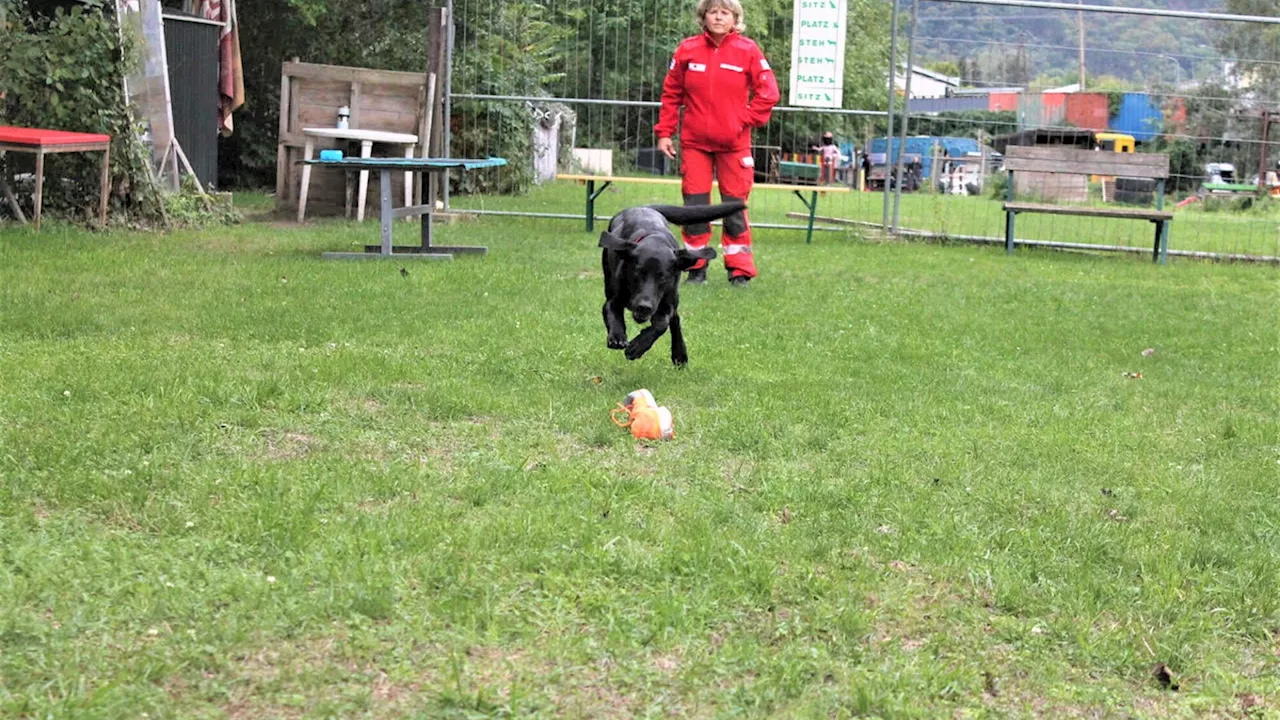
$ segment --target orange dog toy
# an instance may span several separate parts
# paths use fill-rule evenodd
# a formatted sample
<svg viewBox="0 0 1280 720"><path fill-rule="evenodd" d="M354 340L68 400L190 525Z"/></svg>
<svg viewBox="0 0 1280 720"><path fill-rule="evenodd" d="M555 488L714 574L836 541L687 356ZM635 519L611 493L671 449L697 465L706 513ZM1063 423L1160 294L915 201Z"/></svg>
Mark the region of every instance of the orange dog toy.
<svg viewBox="0 0 1280 720"><path fill-rule="evenodd" d="M647 439L654 440L674 438L673 416L667 408L658 406L649 390L641 389L629 394L624 401L611 411L611 418L617 426L629 428L633 436L639 439Z"/></svg>

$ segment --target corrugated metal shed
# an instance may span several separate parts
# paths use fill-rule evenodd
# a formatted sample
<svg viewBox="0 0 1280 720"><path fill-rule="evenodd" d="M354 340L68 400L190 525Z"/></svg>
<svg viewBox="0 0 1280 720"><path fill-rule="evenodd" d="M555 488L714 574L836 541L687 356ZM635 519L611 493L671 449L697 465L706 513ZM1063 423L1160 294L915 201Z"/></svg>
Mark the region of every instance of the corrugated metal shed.
<svg viewBox="0 0 1280 720"><path fill-rule="evenodd" d="M929 114L947 112L976 111L986 111L988 107L987 97L977 96L967 96L965 97L928 98L915 98L909 101L908 108L911 113Z"/></svg>

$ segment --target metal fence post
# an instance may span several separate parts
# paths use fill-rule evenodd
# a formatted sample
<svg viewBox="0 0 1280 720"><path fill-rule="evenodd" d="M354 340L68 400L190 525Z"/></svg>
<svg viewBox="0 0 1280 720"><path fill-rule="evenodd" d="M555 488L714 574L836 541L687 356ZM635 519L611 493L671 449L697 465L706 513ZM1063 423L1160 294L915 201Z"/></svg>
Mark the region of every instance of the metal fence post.
<svg viewBox="0 0 1280 720"><path fill-rule="evenodd" d="M891 155L891 146L894 129L895 116L896 84L896 56L897 50L899 7L900 0L894 0L893 4L891 26L891 38L888 68L888 98L886 140L886 151L884 165L885 170L883 180L883 204L882 231L888 232L890 225L890 216L889 159ZM869 144L865 151L869 154Z"/></svg>
<svg viewBox="0 0 1280 720"><path fill-rule="evenodd" d="M904 91L904 105L895 175L895 185L893 219L890 232L896 235L899 228L900 206L903 178L903 171L905 155L905 144L910 116L910 104L914 54L914 48L919 0L913 0L908 39L907 65L905 70Z"/></svg>

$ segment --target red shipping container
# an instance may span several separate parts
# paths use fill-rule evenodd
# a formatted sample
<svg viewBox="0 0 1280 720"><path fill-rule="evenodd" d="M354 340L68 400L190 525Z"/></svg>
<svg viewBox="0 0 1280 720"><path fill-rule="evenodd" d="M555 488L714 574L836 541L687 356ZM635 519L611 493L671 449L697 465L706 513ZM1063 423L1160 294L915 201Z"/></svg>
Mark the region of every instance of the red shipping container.
<svg viewBox="0 0 1280 720"><path fill-rule="evenodd" d="M1075 127L1100 131L1105 131L1108 127L1109 102L1106 94L1098 93L1078 93L1067 96L1066 102L1066 121Z"/></svg>
<svg viewBox="0 0 1280 720"><path fill-rule="evenodd" d="M988 95L989 111L1003 111L1016 112L1018 109L1018 93L992 93Z"/></svg>
<svg viewBox="0 0 1280 720"><path fill-rule="evenodd" d="M1062 126L1066 121L1066 101L1067 95L1063 93L1042 93L1043 121L1044 126Z"/></svg>

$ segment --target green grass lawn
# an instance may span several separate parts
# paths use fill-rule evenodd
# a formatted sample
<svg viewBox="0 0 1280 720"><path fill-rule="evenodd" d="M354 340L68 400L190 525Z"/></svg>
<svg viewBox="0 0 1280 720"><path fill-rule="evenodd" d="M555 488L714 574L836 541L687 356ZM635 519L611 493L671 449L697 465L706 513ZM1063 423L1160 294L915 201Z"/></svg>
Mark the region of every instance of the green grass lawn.
<svg viewBox="0 0 1280 720"><path fill-rule="evenodd" d="M1273 211L1231 212L1206 212L1196 204L1176 211L1169 238L1170 250L1280 257L1280 216ZM901 227L957 236L995 237L1003 240L1006 223L1001 201L988 197L962 197L923 192L903 194L899 213ZM1023 239L1116 245L1142 249L1149 255L1154 239L1154 225L1145 221L1035 214L1022 214L1017 220L1017 237ZM457 198L454 207L506 211L517 210L584 215L586 187L566 180L543 185L524 197L481 196ZM829 193L820 197L817 215L879 224L885 215L882 192ZM679 185L620 184L609 187L597 200L596 215L608 216L625 207L655 202L681 203ZM807 212L800 200L787 191L769 189L754 192L750 200L752 220L765 223L804 225L804 221L787 214ZM1182 197L1169 197L1166 208Z"/></svg>
<svg viewBox="0 0 1280 720"><path fill-rule="evenodd" d="M1280 710L1280 435L1278 277L1273 267L1141 260L972 246L862 242L842 234L757 233L760 279L731 289L717 260L708 285L685 290L682 304L691 364L672 369L665 338L636 363L605 349L598 249L578 222L493 218L438 227L441 242L488 245L490 255L441 263L321 261L319 253L376 241L376 225L317 220L303 226L262 217L237 227L165 234L0 228L0 716L11 717L1046 717L1276 717ZM675 413L676 439L642 444L609 422L609 409L641 386ZM1172 669L1175 692L1152 677L1157 662ZM416 226L397 222L398 242L411 242Z"/></svg>

